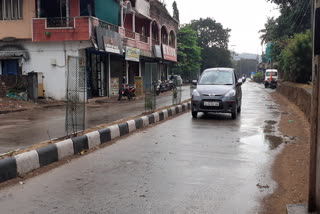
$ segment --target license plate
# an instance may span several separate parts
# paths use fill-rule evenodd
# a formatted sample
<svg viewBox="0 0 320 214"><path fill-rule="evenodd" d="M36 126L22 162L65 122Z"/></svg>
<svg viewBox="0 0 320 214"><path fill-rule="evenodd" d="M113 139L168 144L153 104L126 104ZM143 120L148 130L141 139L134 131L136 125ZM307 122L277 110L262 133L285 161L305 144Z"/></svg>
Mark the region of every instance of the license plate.
<svg viewBox="0 0 320 214"><path fill-rule="evenodd" d="M204 102L204 106L207 106L216 107L220 105L219 102Z"/></svg>

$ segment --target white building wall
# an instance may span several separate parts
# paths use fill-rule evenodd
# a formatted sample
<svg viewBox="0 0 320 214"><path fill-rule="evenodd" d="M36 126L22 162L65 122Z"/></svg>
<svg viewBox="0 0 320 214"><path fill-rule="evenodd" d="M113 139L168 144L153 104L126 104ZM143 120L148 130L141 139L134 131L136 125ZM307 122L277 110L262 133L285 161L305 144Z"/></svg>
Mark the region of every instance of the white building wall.
<svg viewBox="0 0 320 214"><path fill-rule="evenodd" d="M24 42L23 44L25 48L29 51L30 56L30 60L26 62L23 62L22 69L23 75L33 71L36 72L42 72L44 76L43 82L44 86L45 93L45 97L50 97L57 100L65 100L66 86L67 64L66 62L67 56L79 56L79 50L87 48L92 46L91 42L87 41L68 41L64 42ZM54 63L57 65L52 65Z"/></svg>

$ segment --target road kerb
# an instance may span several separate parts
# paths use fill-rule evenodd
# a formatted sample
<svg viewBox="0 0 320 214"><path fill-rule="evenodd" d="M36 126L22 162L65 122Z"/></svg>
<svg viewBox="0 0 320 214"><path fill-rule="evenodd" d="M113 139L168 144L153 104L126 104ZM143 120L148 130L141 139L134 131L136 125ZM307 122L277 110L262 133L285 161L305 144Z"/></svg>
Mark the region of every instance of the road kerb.
<svg viewBox="0 0 320 214"><path fill-rule="evenodd" d="M39 168L45 166L76 154L80 154L85 151L97 147L102 144L112 141L112 140L153 124L163 121L180 113L186 112L190 109L191 105L190 103L179 105L135 119L136 120L131 120L96 131L90 132L84 135L65 140L45 146L41 148L16 155L12 157L8 157L0 160L0 183L16 178Z"/></svg>

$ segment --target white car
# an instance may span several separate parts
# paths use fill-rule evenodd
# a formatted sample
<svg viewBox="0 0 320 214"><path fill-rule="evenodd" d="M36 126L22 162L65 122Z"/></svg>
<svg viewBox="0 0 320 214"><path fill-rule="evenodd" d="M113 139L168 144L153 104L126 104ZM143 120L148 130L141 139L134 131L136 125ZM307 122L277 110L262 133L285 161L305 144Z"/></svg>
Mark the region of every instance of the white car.
<svg viewBox="0 0 320 214"><path fill-rule="evenodd" d="M276 85L276 84L278 80L278 71L275 69L267 69L265 73L265 78L264 82L265 88L269 87L270 86L271 88L271 85Z"/></svg>

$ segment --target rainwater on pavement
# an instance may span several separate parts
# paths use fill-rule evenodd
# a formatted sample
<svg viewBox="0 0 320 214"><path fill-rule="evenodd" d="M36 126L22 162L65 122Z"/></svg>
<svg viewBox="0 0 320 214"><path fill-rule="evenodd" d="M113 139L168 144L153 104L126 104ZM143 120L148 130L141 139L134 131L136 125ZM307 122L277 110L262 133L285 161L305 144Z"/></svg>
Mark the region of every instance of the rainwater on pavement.
<svg viewBox="0 0 320 214"><path fill-rule="evenodd" d="M271 90L265 89L260 85L253 83L245 83L243 87L243 101L242 112L237 120L232 120L230 114L199 114L198 119L192 119L191 114L187 113L155 126L133 134L109 146L96 151L36 177L25 180L25 184L18 184L0 190L0 202L1 212L6 213L128 213L193 213L236 214L259 213L260 207L260 200L276 188L276 184L271 178L270 168L275 156L280 150L286 139L278 132L277 127L282 112L270 96Z"/></svg>
<svg viewBox="0 0 320 214"><path fill-rule="evenodd" d="M49 140L66 136L67 134L65 130L65 106L61 106L59 107L53 107L6 114L0 116L0 154L20 149L26 148L34 144ZM124 98L120 102L115 100L111 100L112 103L98 103L94 105L88 104L86 110L86 128L91 128L102 124L106 124L117 120L129 118L133 116L139 115L144 112L145 108L144 99L129 101ZM165 106L172 105L172 92L167 92L157 97L157 108L161 108ZM182 101L190 98L190 86L183 86Z"/></svg>

